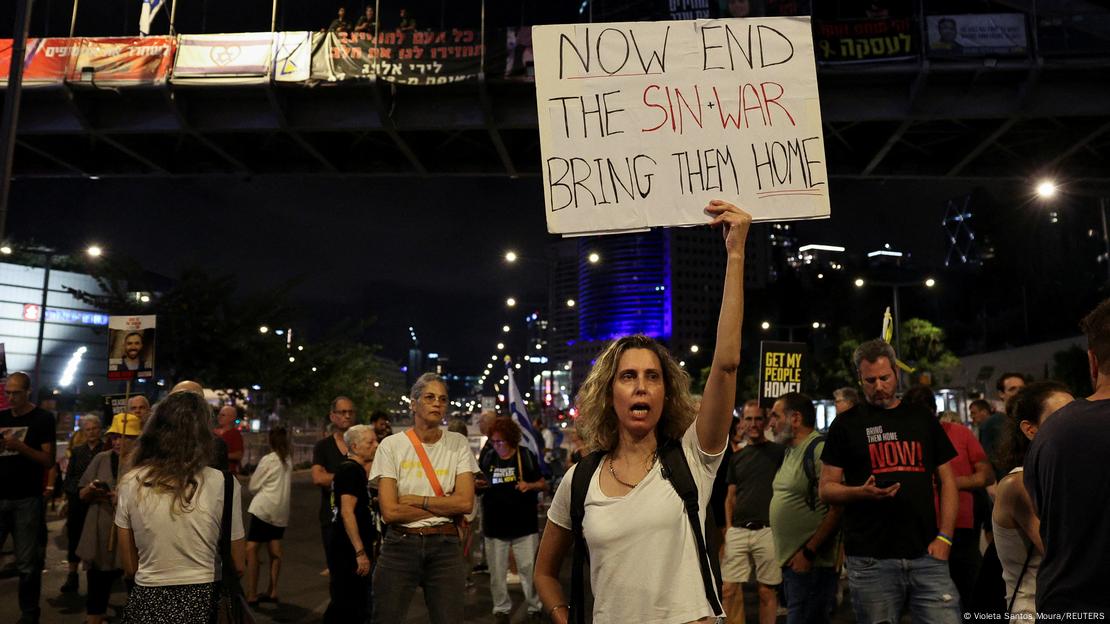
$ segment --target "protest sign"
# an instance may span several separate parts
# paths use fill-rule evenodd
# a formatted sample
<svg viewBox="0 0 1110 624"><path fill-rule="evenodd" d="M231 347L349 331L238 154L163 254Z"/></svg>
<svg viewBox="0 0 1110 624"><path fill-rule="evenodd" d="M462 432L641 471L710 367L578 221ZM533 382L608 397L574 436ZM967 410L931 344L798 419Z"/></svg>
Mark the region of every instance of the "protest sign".
<svg viewBox="0 0 1110 624"><path fill-rule="evenodd" d="M737 203L759 221L828 217L830 210L810 19L792 17L538 26L533 29L538 110L547 223L551 233L578 234L635 230L655 226L680 226L706 223L703 207L713 198Z"/></svg>
<svg viewBox="0 0 1110 624"><path fill-rule="evenodd" d="M79 51L74 55L75 60L69 64L66 81L70 83L91 86L159 86L165 83L169 75L176 48L176 38L168 36L140 37L81 38Z"/></svg>
<svg viewBox="0 0 1110 624"><path fill-rule="evenodd" d="M788 392L803 392L803 381L807 373L808 362L805 354L806 348L804 343L762 341L761 346L759 377L759 405L764 408L771 408L777 398Z"/></svg>
<svg viewBox="0 0 1110 624"><path fill-rule="evenodd" d="M132 380L138 378L150 378L153 374L155 355L155 336L156 316L152 315L143 316L109 316L108 349L108 380Z"/></svg>
<svg viewBox="0 0 1110 624"><path fill-rule="evenodd" d="M110 424L111 419L114 415L127 412L127 401L132 397L140 395L128 394L106 394L102 396L105 412L108 416L107 420Z"/></svg>

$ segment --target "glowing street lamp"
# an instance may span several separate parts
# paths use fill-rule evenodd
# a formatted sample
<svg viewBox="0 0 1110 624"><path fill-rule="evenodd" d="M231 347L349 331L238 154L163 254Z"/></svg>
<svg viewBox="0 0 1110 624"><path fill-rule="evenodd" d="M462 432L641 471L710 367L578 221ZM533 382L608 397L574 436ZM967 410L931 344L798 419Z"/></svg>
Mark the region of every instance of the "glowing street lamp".
<svg viewBox="0 0 1110 624"><path fill-rule="evenodd" d="M89 246L86 250L87 255L93 258L99 258L103 253L103 249L99 246L94 244Z"/></svg>
<svg viewBox="0 0 1110 624"><path fill-rule="evenodd" d="M1056 195L1057 189L1055 182L1049 179L1044 179L1036 185L1035 190L1038 196L1043 199L1050 199Z"/></svg>
<svg viewBox="0 0 1110 624"><path fill-rule="evenodd" d="M516 262L518 256L515 252L511 250L505 253L504 258L509 264Z"/></svg>
<svg viewBox="0 0 1110 624"><path fill-rule="evenodd" d="M516 299L512 297L510 297L506 299L506 305L509 307L515 307L517 303Z"/></svg>
<svg viewBox="0 0 1110 624"><path fill-rule="evenodd" d="M596 252L591 252L587 258L590 264L596 264L600 262L601 256Z"/></svg>
<svg viewBox="0 0 1110 624"><path fill-rule="evenodd" d="M934 278L930 277L925 280L924 285L929 288L933 288L936 284L936 280Z"/></svg>
<svg viewBox="0 0 1110 624"><path fill-rule="evenodd" d="M567 299L566 303L567 307L573 307L576 305L576 301L572 298L571 299Z"/></svg>
<svg viewBox="0 0 1110 624"><path fill-rule="evenodd" d="M772 324L768 321L763 321L760 326L762 330L766 331L770 329Z"/></svg>

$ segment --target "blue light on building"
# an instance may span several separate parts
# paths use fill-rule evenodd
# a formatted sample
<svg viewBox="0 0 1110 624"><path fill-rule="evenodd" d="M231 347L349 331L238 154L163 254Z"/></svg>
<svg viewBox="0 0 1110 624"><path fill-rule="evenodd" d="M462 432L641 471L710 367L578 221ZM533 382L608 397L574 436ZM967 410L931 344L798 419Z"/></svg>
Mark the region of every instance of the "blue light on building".
<svg viewBox="0 0 1110 624"><path fill-rule="evenodd" d="M584 341L603 341L626 335L640 333L663 340L669 339L672 327L670 297L669 249L663 229L645 233L602 237L579 241L579 295L577 303L579 314L579 338ZM595 265L586 260L591 252L597 252L602 259Z"/></svg>

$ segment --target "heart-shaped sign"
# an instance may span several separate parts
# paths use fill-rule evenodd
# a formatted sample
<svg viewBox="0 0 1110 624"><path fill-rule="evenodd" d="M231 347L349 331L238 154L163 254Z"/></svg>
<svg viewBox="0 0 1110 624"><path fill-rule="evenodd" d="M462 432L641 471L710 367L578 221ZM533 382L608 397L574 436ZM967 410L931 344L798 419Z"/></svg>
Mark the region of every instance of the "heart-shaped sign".
<svg viewBox="0 0 1110 624"><path fill-rule="evenodd" d="M210 52L210 58L216 65L225 66L234 62L241 55L241 49L238 45L230 46L221 46L213 46Z"/></svg>

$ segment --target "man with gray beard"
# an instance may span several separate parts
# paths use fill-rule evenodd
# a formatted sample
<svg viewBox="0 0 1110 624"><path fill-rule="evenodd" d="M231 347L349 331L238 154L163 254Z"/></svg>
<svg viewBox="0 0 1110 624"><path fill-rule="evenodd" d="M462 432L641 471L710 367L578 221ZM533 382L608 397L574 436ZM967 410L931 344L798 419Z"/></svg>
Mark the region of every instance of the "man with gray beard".
<svg viewBox="0 0 1110 624"><path fill-rule="evenodd" d="M835 606L837 575L835 568L839 545L838 532L842 507L824 504L817 496L818 480L821 468L820 455L824 446L824 436L815 431L816 413L812 400L804 394L793 392L778 397L772 408L770 421L776 440L788 447L782 465L774 477L770 507L770 521L773 531L776 558L781 566L788 611L787 624L827 623Z"/></svg>

